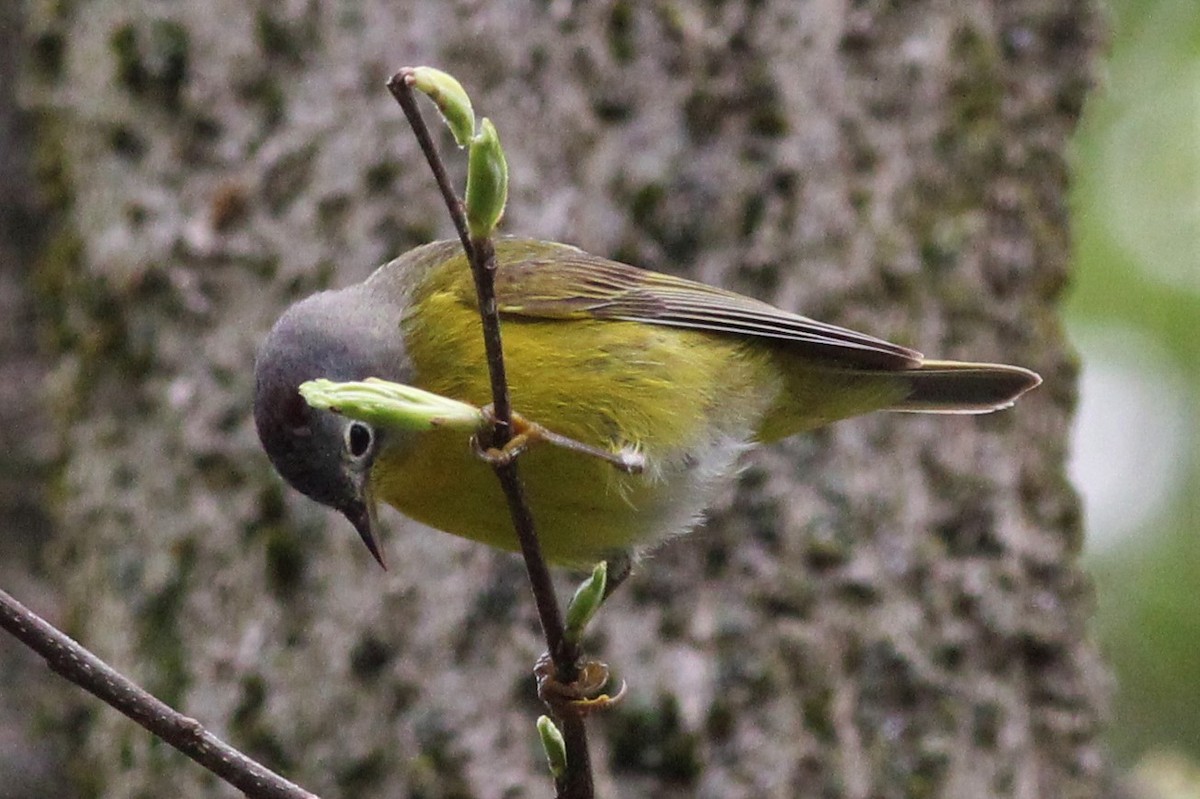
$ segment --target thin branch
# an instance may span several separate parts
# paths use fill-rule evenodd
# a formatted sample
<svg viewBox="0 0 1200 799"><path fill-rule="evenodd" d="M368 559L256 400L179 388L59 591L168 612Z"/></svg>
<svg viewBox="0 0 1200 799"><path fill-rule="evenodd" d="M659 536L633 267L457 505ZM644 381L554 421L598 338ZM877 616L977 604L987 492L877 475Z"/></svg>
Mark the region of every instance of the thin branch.
<svg viewBox="0 0 1200 799"><path fill-rule="evenodd" d="M463 204L450 184L444 166L415 100L409 69L401 69L388 82L388 88L402 108L431 167L471 265L475 281L493 397L493 412L496 420L491 447L503 447L512 435L512 412L504 363L501 334L494 286L495 252L491 237L472 240L468 232ZM577 677L578 647L569 643L565 637L563 619L551 577L538 540L531 511L525 498L515 459L493 466L503 489L521 549L548 649L563 682L571 682ZM585 724L580 716L564 713L558 718L567 751L567 771L557 785L560 799L592 799L594 790Z"/></svg>
<svg viewBox="0 0 1200 799"><path fill-rule="evenodd" d="M283 778L206 731L199 722L176 711L126 678L78 643L25 607L4 591L0 590L0 625L43 658L52 670L118 710L252 799L318 799L315 795Z"/></svg>

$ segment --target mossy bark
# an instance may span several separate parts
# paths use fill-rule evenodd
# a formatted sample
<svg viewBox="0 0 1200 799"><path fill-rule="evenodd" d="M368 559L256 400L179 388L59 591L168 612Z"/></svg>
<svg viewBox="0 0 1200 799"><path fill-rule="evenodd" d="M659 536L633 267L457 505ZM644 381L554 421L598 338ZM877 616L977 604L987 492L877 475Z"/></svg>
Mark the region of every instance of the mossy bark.
<svg viewBox="0 0 1200 799"><path fill-rule="evenodd" d="M380 573L345 523L283 488L258 448L249 413L254 349L282 307L316 288L358 280L390 256L451 230L424 164L383 82L399 65L429 63L453 72L502 131L513 184L505 230L575 243L592 251L730 287L941 356L1012 361L1041 371L1047 383L1012 411L983 418L867 417L754 453L701 532L663 547L604 611L589 646L630 680L630 700L593 726L603 796L1087 796L1099 792L1106 768L1099 733L1109 684L1087 632L1090 586L1078 563L1081 515L1063 468L1077 372L1060 328L1059 303L1067 277L1066 146L1091 79L1099 12L1091 2L836 3L828 0L688 3L156 3L26 1L27 57L20 94L41 122L32 157L56 223L33 266L62 458L53 507L58 522L47 578L70 631L148 688L313 791L328 796L547 796L530 671L541 644L519 561L388 517L389 573ZM124 719L73 696L70 777L94 796L234 795Z"/></svg>

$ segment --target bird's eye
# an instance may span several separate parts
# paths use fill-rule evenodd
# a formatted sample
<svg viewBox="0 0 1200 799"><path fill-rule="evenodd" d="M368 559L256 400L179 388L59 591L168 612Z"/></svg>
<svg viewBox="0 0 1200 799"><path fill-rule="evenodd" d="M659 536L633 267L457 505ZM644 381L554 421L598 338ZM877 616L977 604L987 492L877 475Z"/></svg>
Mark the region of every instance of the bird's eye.
<svg viewBox="0 0 1200 799"><path fill-rule="evenodd" d="M373 433L369 426L361 422L354 421L346 429L346 447L352 458L359 459L366 455L370 450L373 439Z"/></svg>

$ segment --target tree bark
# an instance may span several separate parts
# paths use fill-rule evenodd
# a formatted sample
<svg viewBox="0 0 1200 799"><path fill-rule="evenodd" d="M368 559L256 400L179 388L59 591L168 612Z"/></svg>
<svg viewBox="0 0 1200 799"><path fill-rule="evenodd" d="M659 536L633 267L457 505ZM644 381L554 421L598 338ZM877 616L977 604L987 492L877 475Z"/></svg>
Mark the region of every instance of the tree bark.
<svg viewBox="0 0 1200 799"><path fill-rule="evenodd" d="M67 630L159 696L322 796L549 796L532 724L537 712L530 672L541 645L519 560L389 517L388 573L380 573L346 523L282 487L259 449L249 414L254 350L283 306L319 288L357 281L395 254L451 230L425 165L383 82L398 66L429 63L454 73L497 126L511 162L512 190L504 231L569 241L594 252L715 283L946 357L1011 361L1040 371L1047 383L1009 412L981 418L873 415L755 452L700 532L664 546L605 609L589 647L631 682L628 703L593 722L600 795L708 797L1091 796L1101 791L1107 766L1099 737L1109 681L1086 631L1091 588L1079 565L1080 509L1063 471L1076 374L1058 319L1067 272L1066 146L1091 79L1100 13L1091 2L836 3L829 0L642 4L629 2L383 3L26 2L29 51L20 93L41 120L33 155L55 224L32 271L54 372L47 384L64 451L55 494L57 529L47 581L64 606ZM220 796L210 777L121 718L80 698L62 710L76 785L94 796Z"/></svg>

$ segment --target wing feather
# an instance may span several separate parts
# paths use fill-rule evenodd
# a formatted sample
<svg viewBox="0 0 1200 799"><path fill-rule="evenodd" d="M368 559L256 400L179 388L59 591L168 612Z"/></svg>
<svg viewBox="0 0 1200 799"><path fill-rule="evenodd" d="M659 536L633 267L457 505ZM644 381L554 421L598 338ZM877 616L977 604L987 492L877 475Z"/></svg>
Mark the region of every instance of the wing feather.
<svg viewBox="0 0 1200 799"><path fill-rule="evenodd" d="M502 314L539 318L590 318L629 321L774 340L806 357L842 362L849 366L884 370L912 368L922 362L919 352L855 331L814 320L729 291L603 259L568 246L543 244L538 252L529 241L509 249L502 240L498 249L500 265L495 276L499 309Z"/></svg>

